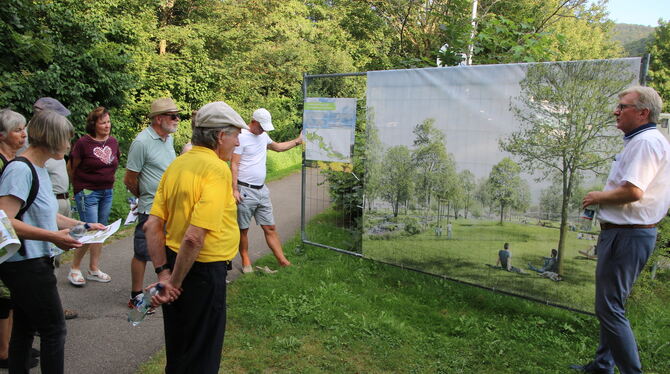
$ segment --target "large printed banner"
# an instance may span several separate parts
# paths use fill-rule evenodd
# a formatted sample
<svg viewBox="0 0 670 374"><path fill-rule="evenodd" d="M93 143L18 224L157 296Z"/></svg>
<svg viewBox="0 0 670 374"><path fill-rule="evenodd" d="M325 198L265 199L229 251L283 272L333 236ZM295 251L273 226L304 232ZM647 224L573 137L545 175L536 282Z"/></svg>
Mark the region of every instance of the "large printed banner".
<svg viewBox="0 0 670 374"><path fill-rule="evenodd" d="M351 163L351 153L354 141L354 133L356 122L356 99L350 98L306 98L304 106L303 124L306 141L306 149L305 156L307 160L339 162Z"/></svg>
<svg viewBox="0 0 670 374"><path fill-rule="evenodd" d="M639 80L640 58L624 59L550 63L468 66L369 72L367 77L368 151L366 163L363 253L367 257L395 263L464 281L589 311L593 308L595 257L593 250L599 229L591 220L580 219L580 202L586 191L602 188L602 173L607 171L613 154L621 149L621 134L616 130L612 113L617 100L616 94Z"/></svg>

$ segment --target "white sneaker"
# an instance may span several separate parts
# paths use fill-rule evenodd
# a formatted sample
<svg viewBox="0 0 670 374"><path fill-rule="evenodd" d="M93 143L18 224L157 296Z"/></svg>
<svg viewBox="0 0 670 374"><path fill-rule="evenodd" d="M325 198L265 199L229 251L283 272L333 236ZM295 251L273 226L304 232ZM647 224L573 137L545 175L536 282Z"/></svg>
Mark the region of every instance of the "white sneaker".
<svg viewBox="0 0 670 374"><path fill-rule="evenodd" d="M247 273L252 273L254 271L252 266L251 265L247 265L242 268L242 273L246 274Z"/></svg>

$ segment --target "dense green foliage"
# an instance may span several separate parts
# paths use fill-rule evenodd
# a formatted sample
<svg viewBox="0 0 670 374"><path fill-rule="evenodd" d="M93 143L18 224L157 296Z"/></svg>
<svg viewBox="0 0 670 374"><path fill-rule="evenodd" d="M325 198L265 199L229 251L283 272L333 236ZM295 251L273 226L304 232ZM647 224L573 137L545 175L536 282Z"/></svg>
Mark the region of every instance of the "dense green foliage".
<svg viewBox="0 0 670 374"><path fill-rule="evenodd" d="M665 22L661 22L654 35L654 40L650 49L652 56L649 75L650 81L650 86L656 89L664 100L664 112L670 111L670 21Z"/></svg>
<svg viewBox="0 0 670 374"><path fill-rule="evenodd" d="M6 0L0 10L0 45L4 51L0 66L0 107L11 107L30 116L32 103L40 96L56 97L71 109L73 122L79 134L83 133L85 115L97 105L111 108L115 134L125 152L136 133L147 123L148 104L154 99L165 96L174 98L186 116L209 100L226 100L246 119L255 108L263 106L272 112L277 124L276 141L296 137L301 123L301 82L303 73L349 72L418 66L433 66L438 54L444 65L456 64L468 50L471 34L471 2L464 0L442 0L426 2L407 0L330 1L268 0L258 1L178 0L104 0L92 1ZM559 1L529 0L510 2L480 0L474 43L474 63L488 63L605 57L618 53L604 37L609 27L602 8L582 0ZM186 118L182 125L176 146L180 147L191 134ZM346 84L341 85L329 93L336 96L347 91Z"/></svg>

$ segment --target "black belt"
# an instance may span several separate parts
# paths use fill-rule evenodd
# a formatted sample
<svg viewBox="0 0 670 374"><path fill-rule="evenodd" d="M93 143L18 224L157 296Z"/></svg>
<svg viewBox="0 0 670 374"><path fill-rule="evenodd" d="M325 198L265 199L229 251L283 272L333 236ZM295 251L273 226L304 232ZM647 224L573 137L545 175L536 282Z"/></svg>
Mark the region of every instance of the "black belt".
<svg viewBox="0 0 670 374"><path fill-rule="evenodd" d="M254 189L259 189L263 188L264 185L253 185L243 182L242 182L238 180L237 184L241 186L242 186Z"/></svg>
<svg viewBox="0 0 670 374"><path fill-rule="evenodd" d="M68 199L69 197L69 193L67 192L65 193L55 194L56 198L59 199Z"/></svg>
<svg viewBox="0 0 670 374"><path fill-rule="evenodd" d="M645 229L652 228L656 227L656 224L631 224L621 225L604 222L600 223L601 230L616 229L622 228L627 229Z"/></svg>

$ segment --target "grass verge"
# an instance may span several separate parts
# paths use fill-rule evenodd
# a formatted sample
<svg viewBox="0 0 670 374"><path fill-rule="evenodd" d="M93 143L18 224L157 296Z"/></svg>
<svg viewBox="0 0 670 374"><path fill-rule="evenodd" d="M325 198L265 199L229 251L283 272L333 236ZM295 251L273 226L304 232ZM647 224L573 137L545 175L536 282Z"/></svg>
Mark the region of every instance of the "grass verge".
<svg viewBox="0 0 670 374"><path fill-rule="evenodd" d="M569 373L568 364L589 361L596 347L598 332L595 318L457 284L440 279L309 246L299 255L290 256L295 266L272 275L256 273L242 277L230 285L228 291L228 324L221 367L228 373L531 373ZM665 286L636 294L631 306L631 320L638 337L646 373L657 374L670 372L670 350L668 346L670 314L665 307L669 296ZM339 234L336 214L329 212L318 217L309 224L310 238L348 236ZM140 368L138 373L150 374L163 372L164 352L160 352ZM296 236L285 244L285 250L290 255L300 242ZM259 260L258 265L275 266L273 258L269 256Z"/></svg>
<svg viewBox="0 0 670 374"><path fill-rule="evenodd" d="M447 239L446 235L438 237L431 229L416 235L392 237L388 240L363 239L363 253L367 257L402 265L497 289L501 289L519 294L533 297L590 312L594 311L595 279L595 261L587 259L577 251L585 250L596 243L591 240L578 240L575 232L568 232L563 260L564 265L563 282L554 282L528 269L528 262L537 267L542 266L544 256L549 256L551 248L555 248L559 235L559 230L535 225L507 223L503 226L491 221L459 219L453 222L453 239ZM523 275L489 268L486 264L496 264L498 253L504 242L510 242L512 255L512 265L522 269L528 273Z"/></svg>
<svg viewBox="0 0 670 374"><path fill-rule="evenodd" d="M302 147L296 147L284 152L277 152L269 151L267 155L267 171L266 182L277 180L301 170L302 154Z"/></svg>

